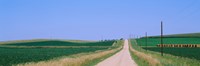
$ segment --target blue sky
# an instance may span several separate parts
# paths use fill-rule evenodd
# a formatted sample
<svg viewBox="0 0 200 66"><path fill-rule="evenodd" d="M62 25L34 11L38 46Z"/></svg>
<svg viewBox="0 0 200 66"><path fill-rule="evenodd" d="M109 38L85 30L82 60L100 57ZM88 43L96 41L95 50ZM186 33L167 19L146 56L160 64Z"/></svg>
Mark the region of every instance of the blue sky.
<svg viewBox="0 0 200 66"><path fill-rule="evenodd" d="M129 34L143 36L146 31L150 35L160 35L160 21L162 20L164 23L164 33L167 34L186 33L199 32L200 18L199 19L200 11L200 1L196 0L137 0L0 0L0 27L1 25L0 32L0 41L14 40L31 39L43 38L54 39L72 39L91 40L110 39L127 38Z"/></svg>

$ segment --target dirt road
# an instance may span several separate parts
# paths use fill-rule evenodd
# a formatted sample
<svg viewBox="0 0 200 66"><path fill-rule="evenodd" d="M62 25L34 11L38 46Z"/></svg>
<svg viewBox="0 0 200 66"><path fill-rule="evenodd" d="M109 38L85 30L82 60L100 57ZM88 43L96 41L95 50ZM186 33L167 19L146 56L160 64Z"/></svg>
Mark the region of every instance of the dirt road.
<svg viewBox="0 0 200 66"><path fill-rule="evenodd" d="M97 66L137 66L137 65L134 61L133 59L132 61L132 59L129 52L128 40L125 40L123 49L121 51L114 55L101 62L96 65Z"/></svg>

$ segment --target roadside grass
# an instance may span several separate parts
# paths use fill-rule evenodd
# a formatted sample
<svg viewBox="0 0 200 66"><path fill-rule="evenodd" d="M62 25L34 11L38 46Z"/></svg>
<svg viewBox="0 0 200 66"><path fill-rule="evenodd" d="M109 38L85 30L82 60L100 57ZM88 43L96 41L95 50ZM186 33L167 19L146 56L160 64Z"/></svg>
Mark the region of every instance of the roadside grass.
<svg viewBox="0 0 200 66"><path fill-rule="evenodd" d="M198 60L188 58L177 56L176 56L169 54L164 53L164 56L161 56L160 52L156 52L147 50L147 51L142 48L138 46L137 46L138 45L136 41L135 43L135 39L132 39L131 41L132 45L136 45L136 46L139 47L135 49L146 54L150 55L154 58L158 60L161 64L163 66L196 66L200 65L200 61Z"/></svg>
<svg viewBox="0 0 200 66"><path fill-rule="evenodd" d="M116 53L122 49L122 45L123 41L120 41L122 40L116 42L112 45L115 47L112 47L106 50L102 50L94 52L86 53L77 54L69 56L67 56L60 58L50 60L46 61L37 62L33 62L22 64L16 65L19 66L93 66L100 62Z"/></svg>
<svg viewBox="0 0 200 66"><path fill-rule="evenodd" d="M129 41L129 45L130 49L129 49L132 57L136 62L139 66L161 66L160 62L156 59L151 56L151 55L144 53L140 51L139 52L140 48L135 44L131 43L130 39Z"/></svg>
<svg viewBox="0 0 200 66"><path fill-rule="evenodd" d="M143 59L142 59L133 53L133 51L130 51L131 55L134 60L138 65L139 66L148 66L148 62Z"/></svg>
<svg viewBox="0 0 200 66"><path fill-rule="evenodd" d="M110 52L104 55L100 55L102 56L100 57L97 59L96 59L93 61L86 63L87 64L83 66L94 66L100 62L110 57L118 52L122 49L124 48L122 48L124 44L124 41L123 40L119 40L113 44L113 46L108 49L107 52L110 51ZM106 52L107 51L104 51L100 53ZM116 51L111 51L111 50L115 50Z"/></svg>

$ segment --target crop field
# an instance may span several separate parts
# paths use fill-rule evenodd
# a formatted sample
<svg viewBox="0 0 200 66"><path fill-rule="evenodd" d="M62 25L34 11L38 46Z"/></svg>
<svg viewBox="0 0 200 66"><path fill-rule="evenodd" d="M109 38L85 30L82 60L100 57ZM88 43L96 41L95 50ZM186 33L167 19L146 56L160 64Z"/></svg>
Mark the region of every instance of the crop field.
<svg viewBox="0 0 200 66"><path fill-rule="evenodd" d="M188 58L200 60L200 55L199 57L200 51L199 53L200 49L200 48L167 48L165 47L163 51L164 51L164 53L175 55L175 56L186 57ZM200 38L164 38L163 41L164 39L164 44L200 44ZM137 39L138 46L139 45L143 46L143 48L146 49L153 51L160 52L160 48L155 46L158 44L160 44L160 38L148 38L147 49L145 46L144 48L145 44L145 38L140 38L142 39ZM151 47L148 47L149 46Z"/></svg>
<svg viewBox="0 0 200 66"><path fill-rule="evenodd" d="M99 50L103 50L108 49L108 47L104 47L96 48L92 47L84 48L12 48L0 46L0 66L9 66L24 63L31 62L35 62L44 61L60 57L65 56L67 56L80 53L89 52L93 52ZM3 45L14 46L12 45L17 46L113 46L111 45L115 42L113 41L97 42L92 42L82 43L78 42L78 43L73 42L69 42L53 41L44 41L42 42L33 42L21 43L17 43L5 44Z"/></svg>
<svg viewBox="0 0 200 66"><path fill-rule="evenodd" d="M200 60L200 55L199 57L200 53L199 50L200 52L200 48L164 48L164 53L171 54L177 56L189 58L193 59ZM160 48L156 47L149 47L147 48L142 48L145 49L152 51L160 52Z"/></svg>
<svg viewBox="0 0 200 66"><path fill-rule="evenodd" d="M71 42L63 41L53 40L51 41L44 41L34 42L20 43L11 43L1 44L4 45L19 46L112 46L112 45L114 41L110 41L98 42L84 42L82 43L78 42L80 43Z"/></svg>
<svg viewBox="0 0 200 66"><path fill-rule="evenodd" d="M163 40L163 44L195 44L199 45L200 43L200 39L197 35L199 35L199 33L193 33L196 35L191 34L182 34L172 35L168 35L164 36ZM180 48L174 47L164 47L164 50L163 48L164 53L174 55L176 56L189 58L193 59L200 60L200 55L199 57L200 53L200 48L194 48L190 47L188 48L178 47ZM148 37L147 40L147 48L145 47L146 45L146 38L143 37L143 38L136 39L137 42L139 46L140 46L144 49L150 50L153 51L160 52L161 49L155 45L160 44L160 40L159 36L154 36L152 37Z"/></svg>
<svg viewBox="0 0 200 66"><path fill-rule="evenodd" d="M183 34L175 34L169 35L165 35L162 37L173 38L200 38L200 33L187 33ZM148 36L151 37L156 38L160 38L160 36Z"/></svg>
<svg viewBox="0 0 200 66"><path fill-rule="evenodd" d="M163 38L163 43L166 44L200 44L200 38ZM148 38L147 41L147 46L157 46L155 45L160 44L160 38ZM141 39L136 39L137 43L141 46L145 46L146 44L145 45L146 41L145 43L146 39L147 38L139 38Z"/></svg>
<svg viewBox="0 0 200 66"><path fill-rule="evenodd" d="M90 52L98 50L108 49L106 48L65 48L67 49L61 48L27 48L29 49L25 48L0 48L0 65L7 66L9 66L13 64L23 63L30 62L34 62L47 60L55 58L55 57L66 56L73 54L84 52Z"/></svg>

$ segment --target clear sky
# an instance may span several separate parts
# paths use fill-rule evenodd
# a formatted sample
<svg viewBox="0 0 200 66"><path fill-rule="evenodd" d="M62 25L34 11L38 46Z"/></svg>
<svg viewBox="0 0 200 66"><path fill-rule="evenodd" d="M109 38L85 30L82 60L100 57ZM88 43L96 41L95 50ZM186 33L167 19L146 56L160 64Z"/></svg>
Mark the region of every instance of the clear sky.
<svg viewBox="0 0 200 66"><path fill-rule="evenodd" d="M143 36L146 31L150 35L160 35L160 21L162 20L164 23L164 33L167 34L186 33L199 32L200 18L200 0L0 0L0 41L14 40L31 39L43 38L60 39L72 39L91 40L110 39L127 38L129 34Z"/></svg>

